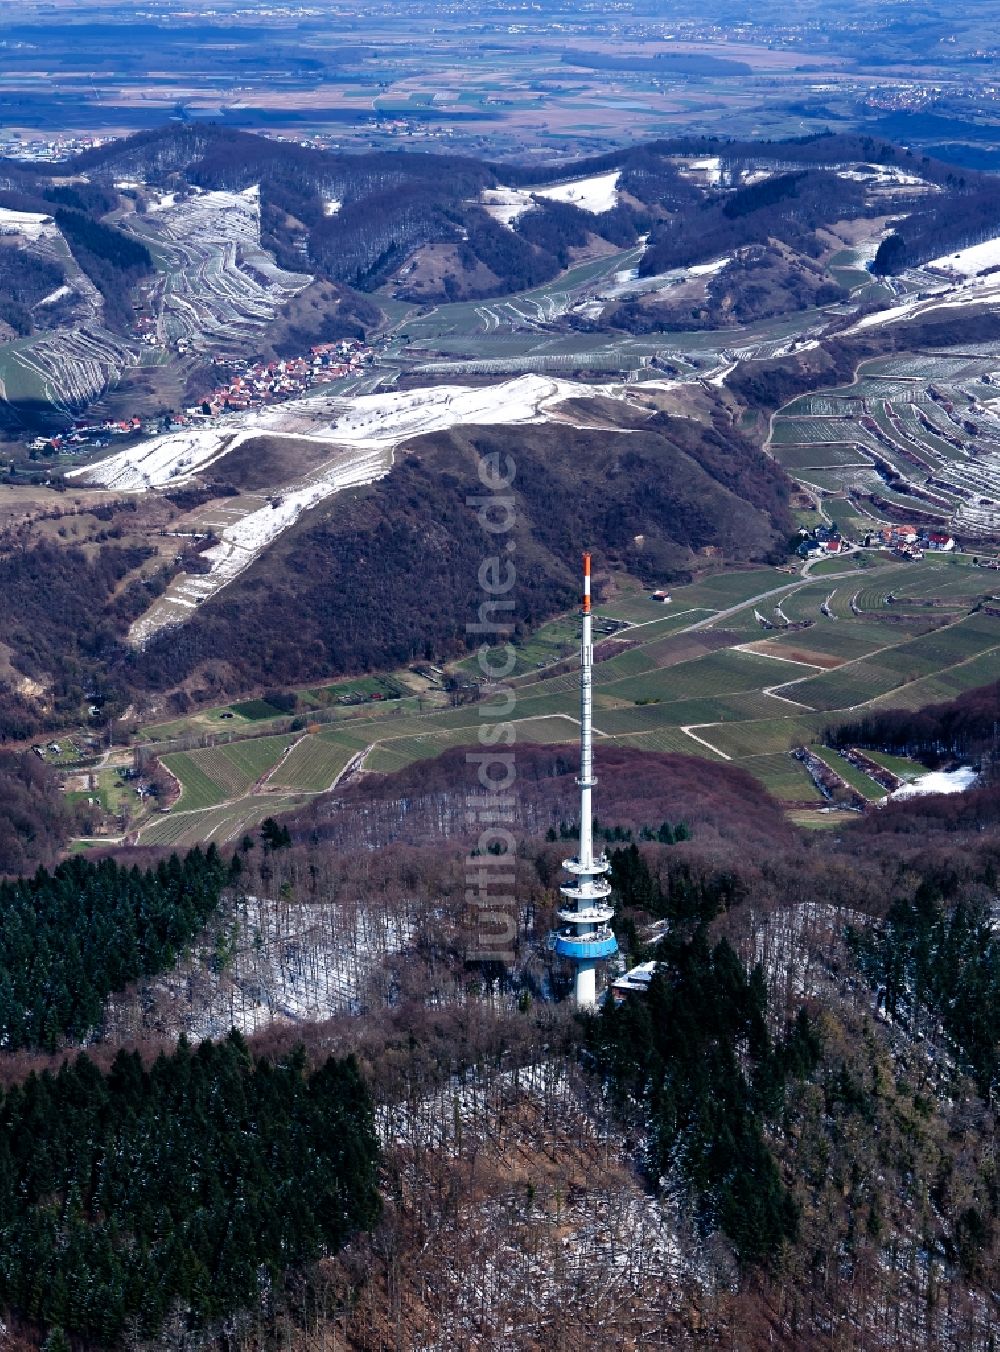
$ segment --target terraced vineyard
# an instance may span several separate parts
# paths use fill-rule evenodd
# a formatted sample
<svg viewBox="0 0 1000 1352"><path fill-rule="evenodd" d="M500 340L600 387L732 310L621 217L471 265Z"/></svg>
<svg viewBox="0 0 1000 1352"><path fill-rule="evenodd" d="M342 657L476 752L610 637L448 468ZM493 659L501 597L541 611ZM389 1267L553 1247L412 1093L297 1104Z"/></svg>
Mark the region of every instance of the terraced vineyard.
<svg viewBox="0 0 1000 1352"><path fill-rule="evenodd" d="M158 300L158 338L163 345L172 345L180 340L205 353L223 345L227 350L246 351L246 344L255 342L283 304L310 283L311 276L283 271L260 245L260 191L253 187L242 193L205 192L177 202L169 196L143 217L129 217L128 224L163 265Z"/></svg>
<svg viewBox="0 0 1000 1352"><path fill-rule="evenodd" d="M826 493L847 492L859 499L875 497L938 521L971 538L990 538L1000 532L1000 396L996 355L944 354L896 355L863 364L856 384L794 399L774 419L770 446L777 459L796 477Z"/></svg>
<svg viewBox="0 0 1000 1352"><path fill-rule="evenodd" d="M599 663L595 672L595 724L598 747L615 743L653 751L677 752L741 766L793 810L825 801L803 765L789 754L796 746L820 744L826 728L857 716L857 708L872 704L914 707L996 679L1000 649L1000 618L982 608L993 577L960 556L929 557L919 563L902 563L878 555L861 573L846 559L842 574L807 580L776 569L729 574L677 590L666 608L637 593L620 599L609 610L628 625L616 634L631 643ZM322 732L269 736L195 751L169 753L162 758L184 786L174 813L158 818L141 832L142 843L232 838L242 822L260 819L326 789L356 755L363 753L363 772L387 772L433 757L450 747L475 744L484 719L479 705L417 713L351 710ZM515 682L515 742L575 742L578 735L578 678L574 669L561 674L530 672ZM875 801L883 793L831 752L827 762L843 781ZM763 630L754 615L777 606L804 628ZM557 657L574 620L570 617L555 628Z"/></svg>

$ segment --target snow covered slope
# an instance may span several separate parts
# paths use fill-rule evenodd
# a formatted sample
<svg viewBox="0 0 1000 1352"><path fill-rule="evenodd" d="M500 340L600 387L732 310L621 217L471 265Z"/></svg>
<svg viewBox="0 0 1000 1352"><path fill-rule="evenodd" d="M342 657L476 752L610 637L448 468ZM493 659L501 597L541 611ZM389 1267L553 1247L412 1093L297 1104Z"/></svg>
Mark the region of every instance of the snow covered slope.
<svg viewBox="0 0 1000 1352"><path fill-rule="evenodd" d="M94 486L141 492L164 487L176 487L196 476L245 441L259 435L304 437L332 448L390 448L409 438L464 425L516 425L556 419L559 404L568 399L604 397L625 400L631 389L620 382L598 385L527 374L502 384L478 387L446 385L348 398L312 397L159 436L126 448L96 463L69 471L66 476ZM657 383L646 382L643 388L652 389Z"/></svg>
<svg viewBox="0 0 1000 1352"><path fill-rule="evenodd" d="M500 185L483 191L480 200L485 210L497 221L511 228L522 215L537 205L536 198L569 204L594 214L600 214L611 210L619 203L617 186L620 176L619 170L560 184L536 188L518 189Z"/></svg>
<svg viewBox="0 0 1000 1352"><path fill-rule="evenodd" d="M252 493L225 500L225 517L210 527L220 538L202 557L212 565L206 574L180 575L132 628L129 640L140 647L162 629L183 622L197 606L249 567L262 551L305 512L344 488L373 482L390 472L394 448L410 439L464 425L518 425L569 420L562 406L568 400L601 398L628 401L638 391L673 389L676 381L644 382L640 387L616 383L596 385L527 374L501 384L477 387L450 385L354 397L317 396L234 416L223 421L168 433L127 448L96 463L70 472L70 476L86 484L140 494L187 483L245 442L259 437L304 439L329 449L329 455L317 469L282 486L279 494L268 499Z"/></svg>

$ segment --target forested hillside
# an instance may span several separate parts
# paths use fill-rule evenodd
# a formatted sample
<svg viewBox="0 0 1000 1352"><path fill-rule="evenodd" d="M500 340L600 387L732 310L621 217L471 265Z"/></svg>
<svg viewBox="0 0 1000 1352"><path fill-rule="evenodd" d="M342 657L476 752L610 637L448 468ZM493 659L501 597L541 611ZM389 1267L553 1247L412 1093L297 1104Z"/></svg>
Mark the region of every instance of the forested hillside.
<svg viewBox="0 0 1000 1352"><path fill-rule="evenodd" d="M138 1054L121 1052L105 1075L86 1057L10 1089L0 1100L0 1245L0 1297L10 1314L50 1330L47 1347L68 1346L67 1335L106 1349L156 1336L169 1317L190 1333L266 1303L289 1269L339 1248L358 1227L370 1227L378 1217L377 1152L369 1098L353 1061L330 1059L309 1069L301 1053L274 1065L253 1058L236 1034L223 1043L180 1048L145 1068Z"/></svg>
<svg viewBox="0 0 1000 1352"><path fill-rule="evenodd" d="M32 873L37 866L54 864L73 825L73 815L68 809L54 773L35 754L0 751L0 876Z"/></svg>
<svg viewBox="0 0 1000 1352"><path fill-rule="evenodd" d="M261 187L263 237L286 268L300 267L303 253L320 276L369 292L384 283L413 252L430 243L456 246L461 261L446 293L442 277L436 297L422 289L420 299L502 295L542 283L566 266L572 251L595 237L622 248L648 232L651 238L639 271L645 276L715 258L741 247L777 240L808 259L822 250L815 231L833 221L878 212L862 184L833 171L851 162L898 169L941 190L935 197L919 191L902 196L906 231L923 258L932 238L938 252L970 240L997 206L992 178L970 171L960 179L949 167L866 137L823 135L776 143L694 138L660 140L567 164L533 166L495 165L450 155L379 152L366 155L332 154L201 123L160 128L79 155L71 166L106 184L125 176L168 187L191 185L207 189ZM540 198L508 226L493 220L478 204L481 190L498 186L529 187L618 170L621 199L615 209L597 213ZM718 156L723 191L701 189L680 174L676 157ZM762 181L738 188L743 173L767 174ZM340 205L331 215L323 206L332 199Z"/></svg>
<svg viewBox="0 0 1000 1352"><path fill-rule="evenodd" d="M814 1352L830 1346L824 1330L850 1319L894 1348L987 1349L999 1237L989 1087L1000 1024L997 954L983 906L996 890L996 811L934 820L923 803L898 803L892 832L881 814L830 833L798 834L737 771L676 758L600 751L600 835L610 850L618 932L630 962L656 956L663 965L649 992L579 1028L556 1022L546 995L561 979L545 949L563 857L571 851L574 757L559 749L517 747L517 933L511 967L488 969L521 1015L471 1016L460 993L479 980L479 966L463 967L463 863L468 847L468 771L461 748L416 769L350 787L293 829L296 844L268 867L291 881L317 868L314 885L350 896L362 876L391 914L420 906L422 943L390 961L395 990L407 991L408 1007L365 1019L366 1059L378 1098L427 1104L423 1114L388 1109L395 1134L390 1156L413 1191L384 1218L386 1249L402 1255L404 1299L423 1330L446 1328L503 1253L521 1280L491 1284L476 1301L477 1320L518 1347L535 1347L551 1311L583 1283L604 1327L625 1342L668 1324L711 1344L739 1327L741 1352L777 1346ZM385 1317L388 1261L371 1255L359 1307L357 1333ZM611 1289L589 1285L589 1258L613 1249L623 1279ZM646 1225L653 1194L671 1219L670 1236ZM689 830L669 845L660 818L681 811ZM542 1265L555 1292L538 1292L521 1261ZM581 1267L560 1265L557 1255L567 1239ZM659 946L648 935L651 921L669 922ZM618 1149L626 1149L632 1175L617 1174ZM543 1162L554 1132L560 1142L551 1168ZM421 1294L446 1284L446 1305ZM448 1264L463 1274L456 1286L443 1276ZM331 845L344 852L322 872Z"/></svg>
<svg viewBox="0 0 1000 1352"><path fill-rule="evenodd" d="M78 714L84 697L97 695L113 703L119 687L113 673L121 641L132 619L144 609L163 586L162 578L141 579L134 574L154 552L150 547L103 544L87 555L81 550L41 541L30 547L0 554L0 628L20 680L0 680L0 738L20 740L47 728L58 728ZM35 688L46 693L41 702L31 694Z"/></svg>
<svg viewBox="0 0 1000 1352"><path fill-rule="evenodd" d="M400 1307L428 1342L473 1314L488 1346L541 1347L555 1307L578 1333L581 1288L608 1336L632 1342L666 1327L716 1343L740 1327L740 1351L827 1349L825 1329L849 1319L899 1348L987 1349L1000 1227L991 1158L1000 968L988 910L995 893L998 815L979 792L966 818L939 816L913 801L832 832L800 833L746 775L728 766L619 748L599 750L599 837L609 850L617 929L629 963L655 956L663 965L648 994L582 1023L550 999L566 979L546 945L575 829L577 758L565 748L518 746L516 934L511 965L482 964L468 946L469 768L462 747L401 773L353 783L292 822L290 846L240 841L238 870L209 852L146 871L79 861L5 891L11 979L54 989L75 950L85 970L131 980L136 952L155 942L161 966L188 943L162 925L201 930L168 984L152 975L130 999L174 1014L213 999L228 1011L252 953L254 1002L271 1015L248 1050L238 1038L151 1059L114 1051L125 1023L77 1063L0 1058L0 1170L9 1181L0 1200L0 1299L31 1346L70 1335L111 1347L193 1334L212 1346L274 1338L295 1349L332 1341L375 1352ZM351 982L325 1022L286 1022L288 1002L328 969L371 972L360 1012ZM376 1121L384 1150L384 1205L376 1198ZM232 883L241 902L213 911L218 881ZM620 1278L608 1289L606 1260L613 1250ZM372 941L381 928L398 939L384 949Z"/></svg>
<svg viewBox="0 0 1000 1352"><path fill-rule="evenodd" d="M375 488L337 499L319 520L308 518L275 545L249 573L199 609L181 629L157 639L123 666L123 678L136 688L171 689L210 664L217 691L260 681L275 685L341 671L360 671L457 656L467 647L466 626L479 602L477 575L485 545L466 497L477 484L477 455L512 452L509 432L464 430L412 442L389 477ZM571 604L577 587L569 562L588 544L598 551L603 563L656 583L686 577L705 546L734 561L782 557L787 528L787 482L779 469L736 432L661 415L623 435L551 425L518 429L515 481L518 574L513 618L518 634ZM287 644L288 616L295 616L296 645ZM411 601L414 578L420 578L420 603ZM559 514L550 510L555 495L563 505Z"/></svg>
<svg viewBox="0 0 1000 1352"><path fill-rule="evenodd" d="M31 877L0 884L0 910L5 918L0 936L0 1046L7 1050L38 1046L51 1050L66 1040L79 1041L100 1024L106 997L134 980L172 965L183 946L204 926L218 905L221 890L231 875L212 844L204 854L197 847L182 860L175 856L142 874L107 859L95 864L79 856L59 864L51 874L41 869Z"/></svg>

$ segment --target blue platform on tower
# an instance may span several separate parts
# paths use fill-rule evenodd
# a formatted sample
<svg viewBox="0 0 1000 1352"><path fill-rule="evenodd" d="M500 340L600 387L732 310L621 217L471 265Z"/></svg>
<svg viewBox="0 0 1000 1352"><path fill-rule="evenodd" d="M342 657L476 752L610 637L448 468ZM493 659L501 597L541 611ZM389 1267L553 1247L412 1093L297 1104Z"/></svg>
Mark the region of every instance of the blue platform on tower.
<svg viewBox="0 0 1000 1352"><path fill-rule="evenodd" d="M580 961L588 961L610 957L618 951L618 944L614 934L590 938L566 935L562 932L557 932L554 937L554 951L561 956Z"/></svg>

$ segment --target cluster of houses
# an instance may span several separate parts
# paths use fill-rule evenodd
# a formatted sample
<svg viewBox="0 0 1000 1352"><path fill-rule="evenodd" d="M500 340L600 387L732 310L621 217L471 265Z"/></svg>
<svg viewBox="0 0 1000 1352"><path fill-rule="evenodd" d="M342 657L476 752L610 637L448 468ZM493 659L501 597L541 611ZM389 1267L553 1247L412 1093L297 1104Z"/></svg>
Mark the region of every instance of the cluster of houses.
<svg viewBox="0 0 1000 1352"><path fill-rule="evenodd" d="M29 451L55 454L80 448L84 446L101 448L108 446L113 437L132 436L143 434L153 435L163 430L170 430L154 419L143 420L137 416L121 420L107 420L92 422L84 418L77 419L69 429L49 437L37 436L28 442Z"/></svg>
<svg viewBox="0 0 1000 1352"><path fill-rule="evenodd" d="M137 415L118 420L91 421L84 417L76 420L69 429L49 437L37 436L28 443L30 451L50 455L93 447L106 448L113 438L159 435L225 414L285 401L300 395L313 386L360 373L374 361L374 350L358 341L342 340L313 346L309 355L258 363L217 359L214 365L227 371L227 380L182 413L168 413L158 419L142 418Z"/></svg>
<svg viewBox="0 0 1000 1352"><path fill-rule="evenodd" d="M846 544L835 522L819 524L811 531L804 528L800 531L801 541L797 549L799 556L806 559L826 555L839 555L845 548Z"/></svg>
<svg viewBox="0 0 1000 1352"><path fill-rule="evenodd" d="M283 401L300 395L313 386L361 373L374 359L373 350L359 341L341 340L312 346L308 355L255 363L237 360L216 359L214 366L224 369L228 378L187 412L196 419Z"/></svg>
<svg viewBox="0 0 1000 1352"><path fill-rule="evenodd" d="M919 560L925 551L950 552L956 549L955 539L948 531L925 526L892 523L865 533L862 543L864 548L887 549L900 558ZM796 552L804 558L841 554L848 546L834 523L818 525L813 531L800 530L801 541Z"/></svg>
<svg viewBox="0 0 1000 1352"><path fill-rule="evenodd" d="M867 547L884 548L891 550L897 557L915 560L922 558L925 551L938 552L953 552L957 544L949 531L927 527L916 527L906 524L891 524L867 534L864 542Z"/></svg>

